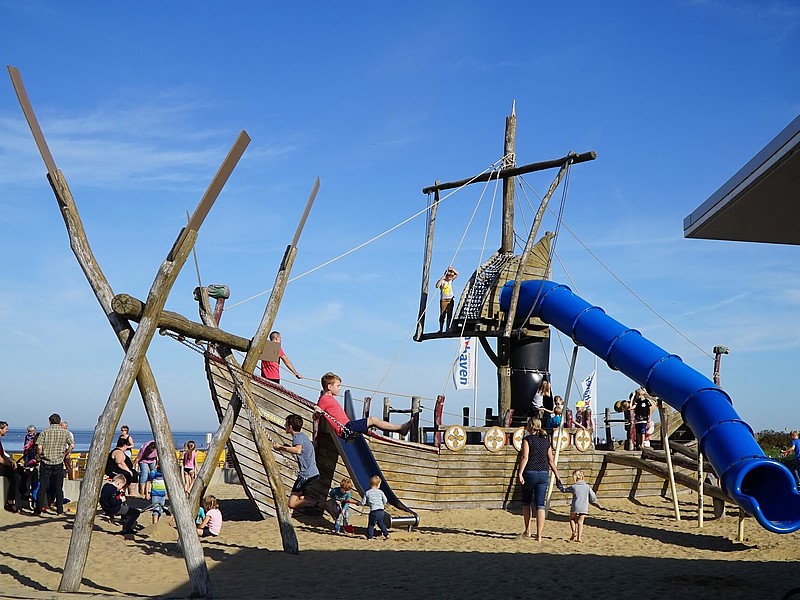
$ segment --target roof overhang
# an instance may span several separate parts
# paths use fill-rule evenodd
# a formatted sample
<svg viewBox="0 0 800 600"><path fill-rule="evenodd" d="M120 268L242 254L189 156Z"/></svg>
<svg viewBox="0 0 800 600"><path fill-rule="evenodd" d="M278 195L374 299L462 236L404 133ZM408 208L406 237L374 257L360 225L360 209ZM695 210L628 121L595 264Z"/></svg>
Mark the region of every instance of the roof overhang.
<svg viewBox="0 0 800 600"><path fill-rule="evenodd" d="M791 244L800 245L800 115L700 206L684 219L684 237L689 238Z"/></svg>

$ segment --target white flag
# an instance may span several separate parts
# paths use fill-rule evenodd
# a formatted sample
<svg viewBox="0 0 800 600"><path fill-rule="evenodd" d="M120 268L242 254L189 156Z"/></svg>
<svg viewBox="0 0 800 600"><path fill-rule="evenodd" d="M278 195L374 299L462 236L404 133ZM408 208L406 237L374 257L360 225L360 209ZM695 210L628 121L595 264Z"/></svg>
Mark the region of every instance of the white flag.
<svg viewBox="0 0 800 600"><path fill-rule="evenodd" d="M459 356L454 366L453 373L454 385L457 390L466 389L474 389L475 369L475 358L476 358L474 345L476 338L467 337L460 339Z"/></svg>
<svg viewBox="0 0 800 600"><path fill-rule="evenodd" d="M583 409L592 408L596 403L596 371L593 371L589 376L582 381L583 390L581 399L583 403Z"/></svg>

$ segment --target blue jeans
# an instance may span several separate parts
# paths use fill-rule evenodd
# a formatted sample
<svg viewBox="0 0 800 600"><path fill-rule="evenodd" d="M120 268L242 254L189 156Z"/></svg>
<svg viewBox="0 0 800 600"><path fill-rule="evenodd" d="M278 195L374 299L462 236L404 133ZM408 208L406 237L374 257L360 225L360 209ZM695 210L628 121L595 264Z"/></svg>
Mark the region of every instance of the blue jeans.
<svg viewBox="0 0 800 600"><path fill-rule="evenodd" d="M139 465L139 483L142 487L146 484L150 471L154 469L156 463L140 462Z"/></svg>
<svg viewBox="0 0 800 600"><path fill-rule="evenodd" d="M150 501L153 505L152 511L155 516L161 517L163 514L166 500L166 496L156 495L151 495Z"/></svg>
<svg viewBox="0 0 800 600"><path fill-rule="evenodd" d="M384 522L385 512L383 509L378 509L370 512L368 517L367 538L372 540L374 536L374 528L377 523L385 539L389 535L388 530Z"/></svg>
<svg viewBox="0 0 800 600"><path fill-rule="evenodd" d="M523 505L529 505L535 503L535 508L545 508L546 497L549 475L549 471L524 471L523 476L522 501Z"/></svg>

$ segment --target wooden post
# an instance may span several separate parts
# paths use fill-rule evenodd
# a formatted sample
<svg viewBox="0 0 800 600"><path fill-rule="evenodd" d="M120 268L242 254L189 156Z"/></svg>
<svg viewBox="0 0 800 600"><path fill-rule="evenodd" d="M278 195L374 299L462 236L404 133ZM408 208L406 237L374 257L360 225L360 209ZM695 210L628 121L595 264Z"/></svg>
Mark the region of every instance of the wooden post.
<svg viewBox="0 0 800 600"><path fill-rule="evenodd" d="M129 323L115 316L111 308L111 300L114 294L92 252L70 190L62 173L57 168L45 140L17 69L8 67L22 109L47 168L49 181L59 204L74 254L120 342L130 352L136 341ZM78 590L86 564L103 464L89 464L104 460L127 397L111 395L96 427L91 446L98 457L97 461L88 461L66 562L58 590L67 592ZM132 377L137 381L154 434L157 447L172 457L164 462L164 475L168 489L183 489L182 478L174 451L174 444L162 402L146 357L142 355ZM200 545L195 533L195 542L188 547L185 556L189 578L195 595L212 597L212 587ZM200 222L189 237L191 242L173 247L180 255L166 270L163 277L167 282L172 274L176 277L190 250ZM188 519L194 531L194 517L189 515L185 497L174 504L179 528L189 529Z"/></svg>
<svg viewBox="0 0 800 600"><path fill-rule="evenodd" d="M389 421L391 413L390 397L383 397L383 415L382 417L384 421Z"/></svg>
<svg viewBox="0 0 800 600"><path fill-rule="evenodd" d="M368 396L364 398L364 403L362 409L362 418L368 418L370 415L371 399L372 398Z"/></svg>
<svg viewBox="0 0 800 600"><path fill-rule="evenodd" d="M527 239L525 247L520 257L508 310L505 316L506 320L502 334L498 339L498 344L500 365L498 369L498 376L500 384L499 405L499 413L504 414L511 406L511 396L510 341L514 325L522 280L527 261L535 244L535 240L540 224L549 201L565 174L570 163L569 161L562 165L556 177L544 197L536 214ZM545 269L549 271L550 265Z"/></svg>
<svg viewBox="0 0 800 600"><path fill-rule="evenodd" d="M441 446L442 436L442 432L438 430L442 426L443 418L443 409L445 400L445 396L438 394L434 411L434 426L435 430L434 439L434 446L438 448Z"/></svg>
<svg viewBox="0 0 800 600"><path fill-rule="evenodd" d="M611 421L611 413L610 408L606 407L604 411L605 428L606 442L606 450L613 450L614 448L612 432Z"/></svg>
<svg viewBox="0 0 800 600"><path fill-rule="evenodd" d="M671 453L668 440L668 432L666 410L664 406L663 401L659 398L657 402L660 420L661 436L663 448L665 453L669 476L670 492L672 496L675 517L677 521L681 520L679 504L677 494L677 490Z"/></svg>
<svg viewBox="0 0 800 600"><path fill-rule="evenodd" d="M744 522L746 517L746 513L743 509L739 508L739 512L737 534L737 542L745 542L744 529Z"/></svg>
<svg viewBox="0 0 800 600"><path fill-rule="evenodd" d="M412 426L410 432L410 441L415 442L419 442L419 421L421 410L421 398L418 396L412 396L411 403L411 414Z"/></svg>
<svg viewBox="0 0 800 600"><path fill-rule="evenodd" d="M297 252L296 244L299 239L305 222L305 218L312 206L320 185L319 178L317 178L307 201L303 215L297 227L292 243L287 248L278 272L263 316L242 365L242 369L247 373L252 373L255 368L268 339L268 335L272 328Z"/></svg>
<svg viewBox="0 0 800 600"><path fill-rule="evenodd" d="M229 348L218 345L218 352L225 361L239 401L247 410L250 427L272 493L284 551L293 554L299 554L299 545L295 531L291 521L291 512L288 506L285 490L278 474L278 467L272 448L261 425L260 412L251 394L250 386L252 370L246 371L241 367ZM207 290L203 287L200 291L200 309L201 317L208 326L213 326L213 316L210 309ZM234 426L239 412L236 407L229 406L220 428L225 428L224 439L227 440ZM192 487L190 497L193 501L200 496L211 477L204 472L202 481L198 484L199 476Z"/></svg>
<svg viewBox="0 0 800 600"><path fill-rule="evenodd" d="M698 467L698 496L697 500L698 506L698 527L703 529L704 523L703 521L704 517L704 473L704 465L703 454L699 452Z"/></svg>
<svg viewBox="0 0 800 600"><path fill-rule="evenodd" d="M566 410L569 405L570 392L578 353L579 346L575 345L573 349L569 372L564 397L564 414L559 425L556 439L560 440L562 432L563 433L565 422ZM550 502L555 481L553 475L549 479L546 498L545 514L549 513ZM560 443L556 443L554 461L557 468L560 452Z"/></svg>
<svg viewBox="0 0 800 600"><path fill-rule="evenodd" d="M435 223L438 212L438 207L440 199L438 188L434 192L434 202L429 206L425 250L423 268L419 313L414 336L414 341L420 341L424 332L425 318L428 306L428 291L429 287ZM436 184L440 183L436 180Z"/></svg>

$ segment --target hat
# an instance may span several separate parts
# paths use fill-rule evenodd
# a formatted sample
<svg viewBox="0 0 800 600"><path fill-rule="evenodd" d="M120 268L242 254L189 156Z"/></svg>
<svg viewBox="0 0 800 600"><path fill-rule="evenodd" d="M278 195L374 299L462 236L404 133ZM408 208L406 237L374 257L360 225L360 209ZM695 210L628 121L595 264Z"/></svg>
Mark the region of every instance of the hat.
<svg viewBox="0 0 800 600"><path fill-rule="evenodd" d="M622 407L622 403L626 401L622 400L619 400L614 403L614 411L617 412L622 412L623 408Z"/></svg>
<svg viewBox="0 0 800 600"><path fill-rule="evenodd" d="M575 407L578 408L582 408L586 405L585 404L583 400L580 400L576 402Z"/></svg>

